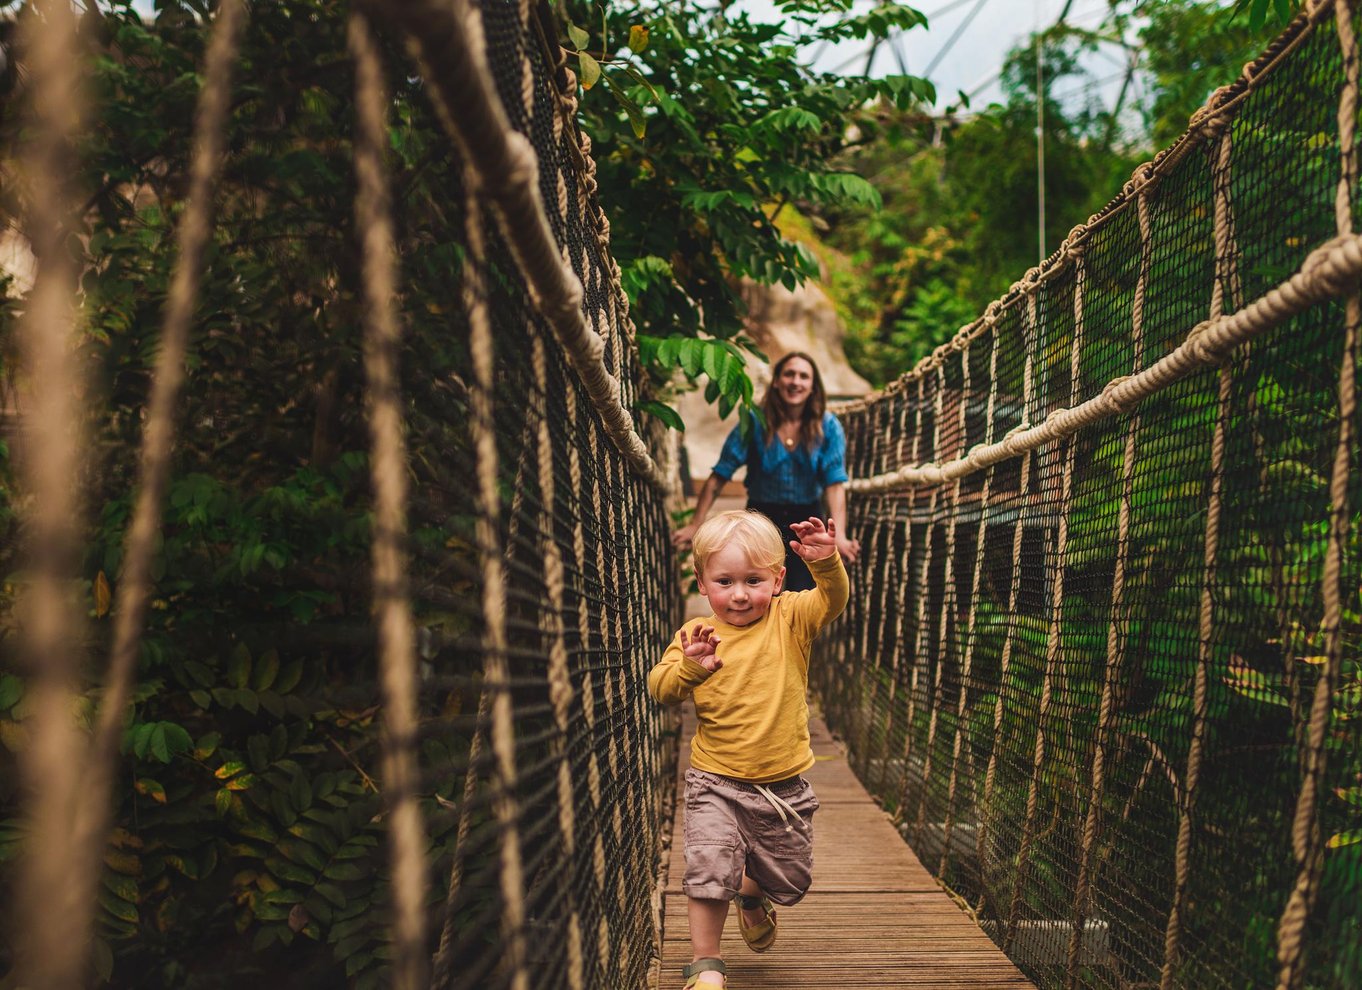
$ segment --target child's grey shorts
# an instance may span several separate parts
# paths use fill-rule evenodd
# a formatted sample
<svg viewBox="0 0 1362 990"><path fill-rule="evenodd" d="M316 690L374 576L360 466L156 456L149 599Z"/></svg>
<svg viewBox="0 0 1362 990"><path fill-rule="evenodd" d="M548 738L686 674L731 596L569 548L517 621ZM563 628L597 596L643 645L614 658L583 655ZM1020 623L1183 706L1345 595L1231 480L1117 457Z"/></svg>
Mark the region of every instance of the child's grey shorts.
<svg viewBox="0 0 1362 990"><path fill-rule="evenodd" d="M803 898L811 883L813 834L811 817L820 805L809 782L799 776L760 786L692 768L686 772L684 835L686 870L682 888L689 897L726 900L737 895L744 870L776 905L793 905Z"/></svg>

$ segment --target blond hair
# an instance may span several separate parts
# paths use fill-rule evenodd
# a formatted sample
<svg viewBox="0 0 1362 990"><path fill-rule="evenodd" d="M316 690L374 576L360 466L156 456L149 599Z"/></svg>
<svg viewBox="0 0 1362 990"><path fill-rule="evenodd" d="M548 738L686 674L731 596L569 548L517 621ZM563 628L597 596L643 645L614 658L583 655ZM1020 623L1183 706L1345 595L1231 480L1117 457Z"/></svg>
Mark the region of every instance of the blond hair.
<svg viewBox="0 0 1362 990"><path fill-rule="evenodd" d="M752 510L733 510L720 513L705 521L694 534L692 542L696 573L703 575L706 560L713 553L732 542L741 546L753 566L767 568L776 573L785 565L784 542L775 524L765 514Z"/></svg>

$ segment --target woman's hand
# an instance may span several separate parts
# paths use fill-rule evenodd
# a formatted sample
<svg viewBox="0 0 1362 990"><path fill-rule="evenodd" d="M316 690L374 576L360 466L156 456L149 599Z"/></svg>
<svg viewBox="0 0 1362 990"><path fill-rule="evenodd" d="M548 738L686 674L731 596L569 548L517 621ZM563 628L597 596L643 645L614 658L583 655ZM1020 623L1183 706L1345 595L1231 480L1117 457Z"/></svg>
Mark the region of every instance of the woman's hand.
<svg viewBox="0 0 1362 990"><path fill-rule="evenodd" d="M714 627L697 624L689 638L684 626L680 632L680 638L683 654L711 672L717 672L723 665L723 661L716 655L720 639L715 633Z"/></svg>
<svg viewBox="0 0 1362 990"><path fill-rule="evenodd" d="M847 563L854 563L858 558L861 549L861 545L859 540L837 537L836 542L837 550Z"/></svg>
<svg viewBox="0 0 1362 990"><path fill-rule="evenodd" d="M827 558L838 551L835 521L828 518L826 525L818 517L810 517L807 521L792 523L791 528L799 539L790 541L790 548L806 562Z"/></svg>
<svg viewBox="0 0 1362 990"><path fill-rule="evenodd" d="M682 527L674 531L671 535L671 542L676 549L681 550L690 547L692 539L697 528L696 524L691 524Z"/></svg>

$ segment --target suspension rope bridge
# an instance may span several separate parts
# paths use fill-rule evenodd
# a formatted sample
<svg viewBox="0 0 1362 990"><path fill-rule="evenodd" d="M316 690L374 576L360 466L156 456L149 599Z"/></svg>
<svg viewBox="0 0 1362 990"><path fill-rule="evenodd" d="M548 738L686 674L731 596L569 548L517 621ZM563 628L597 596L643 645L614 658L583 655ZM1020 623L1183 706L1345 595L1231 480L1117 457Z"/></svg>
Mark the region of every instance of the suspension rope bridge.
<svg viewBox="0 0 1362 990"><path fill-rule="evenodd" d="M10 910L16 984L66 989L119 973L116 951L215 896L201 927L256 952L265 977L321 986L338 971L357 986L555 988L668 986L685 937L665 863L680 722L648 701L643 678L683 615L679 573L668 547L676 442L634 411L647 392L569 70L548 5L421 1L352 12L343 44L354 70L357 265L315 289L363 330L319 335L301 364L269 328L231 325L253 357L249 375L185 383L187 343L198 294L230 284L207 248L258 217L260 201L222 192L233 67L249 13L241 0L222 0L207 52L174 267L136 448L103 417L79 353L78 272L57 238L77 220L63 182L86 110L71 5L53 0L24 26L32 141L17 150L40 267L15 339L28 390L13 443L20 472L24 585L15 640L23 688L4 689L23 807ZM844 407L861 558L847 614L820 644L812 677L832 738L819 736L835 843L790 934L816 979L853 986L1354 987L1362 980L1362 625L1356 385L1359 302L1357 16L1350 0L1311 0L1284 34L1193 117L1188 131L977 320L883 392ZM204 601L157 589L171 551L221 577L223 540L202 521L250 496L291 536L317 525L331 537ZM447 134L439 205L419 215L390 192L389 92L414 84ZM137 479L112 592L85 565L86 505L113 505ZM295 429L269 383L320 377L315 425ZM225 470L203 430L248 439L268 432L277 456ZM799 985L775 957L734 966L734 986ZM336 493L320 523L289 506L295 485ZM164 780L125 785L125 760L160 753ZM220 956L189 941L175 972L204 978ZM455 274L450 295L417 297L414 271ZM843 904L844 892L871 898L873 841L885 856L873 909ZM196 700L147 717L168 680ZM97 449L116 449L114 469L90 472ZM375 37L377 12L407 48Z"/></svg>

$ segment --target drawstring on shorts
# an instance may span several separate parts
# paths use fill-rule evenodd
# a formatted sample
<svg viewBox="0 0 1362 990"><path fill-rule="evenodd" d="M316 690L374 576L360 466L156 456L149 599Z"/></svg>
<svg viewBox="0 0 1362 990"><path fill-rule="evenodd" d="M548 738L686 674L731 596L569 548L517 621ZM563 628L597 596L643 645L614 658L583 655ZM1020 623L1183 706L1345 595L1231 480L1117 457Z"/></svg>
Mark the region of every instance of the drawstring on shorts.
<svg viewBox="0 0 1362 990"><path fill-rule="evenodd" d="M807 827L794 807L766 787L760 784L754 784L755 790L765 798L779 814L787 832L793 831L793 826L790 821L790 816L803 827Z"/></svg>

